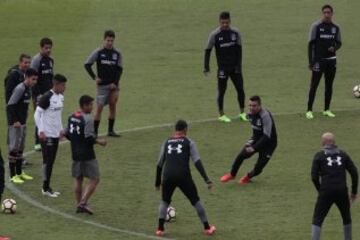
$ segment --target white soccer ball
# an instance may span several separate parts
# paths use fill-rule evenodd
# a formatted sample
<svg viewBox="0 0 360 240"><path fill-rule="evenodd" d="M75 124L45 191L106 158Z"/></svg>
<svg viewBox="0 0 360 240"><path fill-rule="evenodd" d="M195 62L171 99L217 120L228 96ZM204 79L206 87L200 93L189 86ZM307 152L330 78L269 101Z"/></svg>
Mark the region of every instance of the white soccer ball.
<svg viewBox="0 0 360 240"><path fill-rule="evenodd" d="M13 199L5 199L2 203L1 208L3 213L9 213L14 214L16 211L17 207L16 205L16 201Z"/></svg>
<svg viewBox="0 0 360 240"><path fill-rule="evenodd" d="M356 85L353 89L353 93L354 97L359 98L360 98L360 85Z"/></svg>
<svg viewBox="0 0 360 240"><path fill-rule="evenodd" d="M169 206L167 210L166 219L164 219L168 222L170 222L175 221L176 217L176 210L175 208L170 206L170 208Z"/></svg>

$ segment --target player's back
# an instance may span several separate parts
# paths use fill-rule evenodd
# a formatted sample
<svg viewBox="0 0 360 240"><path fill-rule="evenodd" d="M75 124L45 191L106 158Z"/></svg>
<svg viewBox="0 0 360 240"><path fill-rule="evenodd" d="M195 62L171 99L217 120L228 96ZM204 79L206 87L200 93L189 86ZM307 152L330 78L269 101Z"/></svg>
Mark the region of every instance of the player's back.
<svg viewBox="0 0 360 240"><path fill-rule="evenodd" d="M190 177L191 175L189 163L191 152L191 141L186 137L172 137L167 140L164 146L164 157L165 161L164 174L164 179L170 178L174 179L175 178L179 178Z"/></svg>

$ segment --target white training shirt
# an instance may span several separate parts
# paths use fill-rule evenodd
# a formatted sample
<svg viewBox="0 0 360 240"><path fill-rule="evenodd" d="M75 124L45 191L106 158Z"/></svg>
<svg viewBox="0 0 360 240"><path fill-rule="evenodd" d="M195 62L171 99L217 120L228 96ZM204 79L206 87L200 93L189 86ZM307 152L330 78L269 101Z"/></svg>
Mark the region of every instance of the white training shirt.
<svg viewBox="0 0 360 240"><path fill-rule="evenodd" d="M64 96L61 94L56 94L52 89L43 95L40 99L34 115L35 122L38 129L38 135L40 132L44 132L45 136L51 138L59 138L60 134L63 130L62 117L62 112L64 105Z"/></svg>

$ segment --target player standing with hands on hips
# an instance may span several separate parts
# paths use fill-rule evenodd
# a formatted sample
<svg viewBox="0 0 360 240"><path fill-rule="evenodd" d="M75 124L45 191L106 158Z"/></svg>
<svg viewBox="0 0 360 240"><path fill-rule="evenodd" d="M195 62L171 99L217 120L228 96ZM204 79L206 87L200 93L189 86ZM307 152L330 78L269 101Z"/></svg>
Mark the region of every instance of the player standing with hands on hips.
<svg viewBox="0 0 360 240"><path fill-rule="evenodd" d="M211 51L214 46L215 47L218 67L217 77L218 81L218 91L217 100L219 115L218 121L228 123L232 121L224 112L224 98L227 87L228 78L230 77L237 92L237 98L240 109L240 113L238 117L243 121L247 121L246 114L244 111L245 97L243 84L242 65L242 45L240 32L236 29L230 26L231 21L229 12L221 12L219 18L219 24L221 25L210 34L205 51L204 62L204 73L206 77L210 71L210 66L209 66Z"/></svg>
<svg viewBox="0 0 360 240"><path fill-rule="evenodd" d="M314 211L312 227L312 240L320 240L321 227L324 220L333 204L337 206L340 211L343 220L344 236L345 240L352 240L352 225L350 209L350 200L353 202L357 199L358 181L358 172L356 167L348 154L338 148L335 144L335 136L331 133L324 133L321 138L323 149L316 154L313 161L311 172L312 180L316 189L318 192L318 197ZM346 170L350 173L352 181L351 194L349 200L349 195L346 180Z"/></svg>
<svg viewBox="0 0 360 240"><path fill-rule="evenodd" d="M204 234L209 235L213 235L216 230L215 226L209 224L207 215L198 195L197 189L191 175L189 163L190 156L197 169L210 189L211 189L213 184L208 177L200 159L200 156L194 142L190 139L186 137L188 128L187 123L183 120L178 120L175 126L175 131L174 135L165 141L161 148L160 155L157 166L155 186L157 190L160 190L160 186L162 186L162 200L159 207L159 217L158 228L156 232L156 236L164 236L164 225L168 208L171 202L172 196L177 186L189 200L196 210L200 219L204 226ZM163 168L164 170L162 175Z"/></svg>

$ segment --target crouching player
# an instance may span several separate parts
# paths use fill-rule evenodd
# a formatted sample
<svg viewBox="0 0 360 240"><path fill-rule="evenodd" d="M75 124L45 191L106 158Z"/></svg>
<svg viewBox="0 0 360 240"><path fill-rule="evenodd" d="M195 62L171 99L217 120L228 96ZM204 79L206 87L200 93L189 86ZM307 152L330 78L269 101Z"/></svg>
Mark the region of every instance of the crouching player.
<svg viewBox="0 0 360 240"><path fill-rule="evenodd" d="M164 225L168 207L170 205L172 196L176 188L179 187L180 189L189 200L196 210L200 219L204 226L204 233L207 235L213 235L216 230L215 226L209 224L205 210L202 203L200 201L197 190L191 175L189 163L189 158L191 157L197 169L210 189L212 188L212 183L209 179L203 166L200 160L200 156L193 141L187 138L187 124L184 120L180 120L176 123L175 130L176 130L173 136L166 140L162 147L157 167L156 179L155 186L157 190L160 190L160 185L162 185L162 200L159 207L159 221L158 228L156 232L157 236L164 236ZM161 179L162 171L164 167L163 179Z"/></svg>
<svg viewBox="0 0 360 240"><path fill-rule="evenodd" d="M94 144L98 144L102 146L106 146L106 139L96 138L94 127L94 121L91 114L93 107L93 98L84 94L79 100L80 110L74 113L69 117L66 132L66 136L71 143L72 157L73 161L72 166L72 175L75 179L75 195L77 203L77 213L84 213L93 214L93 211L88 207L88 202L95 190L99 181L99 170L94 149ZM84 191L82 187L84 178L88 178L90 179Z"/></svg>

